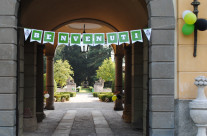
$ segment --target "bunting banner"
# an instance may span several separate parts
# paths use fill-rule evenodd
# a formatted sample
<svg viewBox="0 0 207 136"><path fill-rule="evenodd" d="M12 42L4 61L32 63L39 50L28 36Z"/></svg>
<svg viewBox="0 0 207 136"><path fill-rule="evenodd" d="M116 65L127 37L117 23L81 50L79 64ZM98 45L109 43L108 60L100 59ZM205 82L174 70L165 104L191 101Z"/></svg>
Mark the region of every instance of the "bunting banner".
<svg viewBox="0 0 207 136"><path fill-rule="evenodd" d="M115 44L118 45L118 36L117 32L112 32L114 33L107 33L107 45Z"/></svg>
<svg viewBox="0 0 207 136"><path fill-rule="evenodd" d="M123 31L125 32L118 32L119 38L119 44L127 43L130 44L129 36L129 32L127 31Z"/></svg>
<svg viewBox="0 0 207 136"><path fill-rule="evenodd" d="M150 28L146 29L143 29L143 31L144 31L146 36L149 41L150 41L151 33L152 29Z"/></svg>
<svg viewBox="0 0 207 136"><path fill-rule="evenodd" d="M24 29L25 42L27 40L32 31L31 29L25 28Z"/></svg>
<svg viewBox="0 0 207 136"><path fill-rule="evenodd" d="M105 34L103 33L95 33L94 36L94 46L99 45L105 45Z"/></svg>
<svg viewBox="0 0 207 136"><path fill-rule="evenodd" d="M107 47L112 44L120 45L124 43L130 44L130 43L134 44L136 42L143 42L142 30L140 29L136 30L131 30L130 32L126 31L118 32L114 32L106 33L106 37L105 38L105 33L82 33L84 34L78 33L69 33L71 34L64 32L58 32L58 41L57 45L62 45L62 44L67 46L72 45L70 46L74 45L82 46L84 47L81 47L81 51L88 51L88 46L89 44L91 46L102 45L106 47ZM34 41L45 44L46 43L54 44L55 38L55 32L51 31L44 31L44 35L43 32L43 30L39 30L35 29L24 28L24 32L25 42L29 37L31 33L30 42L34 42ZM148 40L150 41L152 29L150 28L148 28L143 30ZM87 46L83 46L84 45L88 45ZM42 39L43 37L43 41ZM105 42L106 40L106 44Z"/></svg>
<svg viewBox="0 0 207 136"><path fill-rule="evenodd" d="M130 31L131 35L131 38L132 44L136 42L143 42L142 36L142 32L140 28L139 30L134 30Z"/></svg>
<svg viewBox="0 0 207 136"><path fill-rule="evenodd" d="M62 45L63 44L67 46L69 45L69 33L59 32L58 35L58 45Z"/></svg>
<svg viewBox="0 0 207 136"><path fill-rule="evenodd" d="M80 47L81 43L81 34L79 33L71 33L70 38L70 43L71 47L73 45L79 45Z"/></svg>
<svg viewBox="0 0 207 136"><path fill-rule="evenodd" d="M30 42L36 41L40 43L41 43L42 39L43 30L32 29L32 32Z"/></svg>
<svg viewBox="0 0 207 136"><path fill-rule="evenodd" d="M55 34L55 32L49 31L44 31L44 33L43 44L47 43L54 44Z"/></svg>
<svg viewBox="0 0 207 136"><path fill-rule="evenodd" d="M93 46L93 34L89 33L83 33L82 39L83 43L83 45L89 45Z"/></svg>

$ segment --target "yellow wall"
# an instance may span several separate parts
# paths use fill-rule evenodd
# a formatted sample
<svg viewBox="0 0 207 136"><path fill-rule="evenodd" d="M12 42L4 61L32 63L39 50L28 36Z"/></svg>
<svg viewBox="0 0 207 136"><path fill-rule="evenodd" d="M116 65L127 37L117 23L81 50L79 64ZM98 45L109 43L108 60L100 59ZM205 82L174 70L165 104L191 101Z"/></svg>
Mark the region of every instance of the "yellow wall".
<svg viewBox="0 0 207 136"><path fill-rule="evenodd" d="M188 10L189 10L193 11L193 7L190 3L194 0L177 0L177 84L178 88L177 97L180 99L192 99L196 98L197 94L197 88L194 84L194 78L200 75L202 75L207 76L207 31L204 32L198 31L198 42L197 53L197 57L193 57L194 41L194 35L186 36L182 34L182 27L184 23L184 19L183 21L182 16L183 11ZM198 0L202 3L201 4L198 9L199 9L198 19L199 18L203 18L207 19L207 1L205 0ZM207 93L207 88L206 91Z"/></svg>

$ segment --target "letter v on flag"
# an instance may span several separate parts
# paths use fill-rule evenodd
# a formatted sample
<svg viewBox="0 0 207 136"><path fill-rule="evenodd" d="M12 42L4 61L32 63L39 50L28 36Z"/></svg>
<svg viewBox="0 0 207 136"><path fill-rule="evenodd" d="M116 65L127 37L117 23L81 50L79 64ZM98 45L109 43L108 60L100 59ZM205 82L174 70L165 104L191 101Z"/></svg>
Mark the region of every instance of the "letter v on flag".
<svg viewBox="0 0 207 136"><path fill-rule="evenodd" d="M81 34L79 33L71 33L70 38L70 45L80 45L81 43Z"/></svg>
<svg viewBox="0 0 207 136"><path fill-rule="evenodd" d="M69 45L69 33L59 32L58 35L58 45L62 45L63 44L67 46Z"/></svg>

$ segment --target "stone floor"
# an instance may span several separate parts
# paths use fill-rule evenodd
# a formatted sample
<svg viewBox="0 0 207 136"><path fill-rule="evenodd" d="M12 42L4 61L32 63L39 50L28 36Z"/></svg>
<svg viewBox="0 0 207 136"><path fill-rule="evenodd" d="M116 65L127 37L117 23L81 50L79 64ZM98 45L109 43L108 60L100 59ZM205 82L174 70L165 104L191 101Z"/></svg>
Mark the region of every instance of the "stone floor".
<svg viewBox="0 0 207 136"><path fill-rule="evenodd" d="M46 117L42 122L38 124L38 129L34 132L24 132L24 136L142 136L142 133L136 130L133 130L130 126L130 124L125 123L121 118L122 112L117 112L113 110L114 104L113 102L109 103L99 102L98 98L94 98L91 93L79 93L75 98L71 98L70 102L63 102L65 103L57 102L55 104L55 110L51 111L45 111Z"/></svg>

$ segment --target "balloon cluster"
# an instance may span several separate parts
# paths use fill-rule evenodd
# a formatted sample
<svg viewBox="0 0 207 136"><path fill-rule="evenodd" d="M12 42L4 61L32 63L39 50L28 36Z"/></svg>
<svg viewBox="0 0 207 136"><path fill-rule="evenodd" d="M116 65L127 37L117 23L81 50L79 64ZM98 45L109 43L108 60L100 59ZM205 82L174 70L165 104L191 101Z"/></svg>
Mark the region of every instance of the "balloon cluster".
<svg viewBox="0 0 207 136"><path fill-rule="evenodd" d="M192 34L195 28L195 26L198 30L203 31L207 30L207 20L205 19L197 19L196 15L189 10L185 10L187 11L184 11L182 16L185 22L185 24L183 26L182 31L184 35L188 35Z"/></svg>
<svg viewBox="0 0 207 136"><path fill-rule="evenodd" d="M185 23L182 28L182 31L184 35L189 35L193 33L195 26L195 22L196 24L197 19L196 15L191 11L189 10L187 10L183 12L182 16L185 22Z"/></svg>

